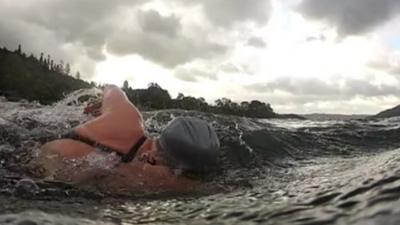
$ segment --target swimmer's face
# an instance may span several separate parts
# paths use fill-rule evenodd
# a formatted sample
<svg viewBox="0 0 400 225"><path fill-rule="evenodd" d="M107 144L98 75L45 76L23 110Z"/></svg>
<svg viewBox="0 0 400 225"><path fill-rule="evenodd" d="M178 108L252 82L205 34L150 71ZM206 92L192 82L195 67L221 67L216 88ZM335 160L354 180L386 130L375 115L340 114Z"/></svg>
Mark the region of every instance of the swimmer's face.
<svg viewBox="0 0 400 225"><path fill-rule="evenodd" d="M147 149L143 148L139 150L137 154L136 159L142 162L148 163L152 165L161 165L165 166L167 165L166 161L162 155L159 150L156 146L152 146L154 147L150 149Z"/></svg>

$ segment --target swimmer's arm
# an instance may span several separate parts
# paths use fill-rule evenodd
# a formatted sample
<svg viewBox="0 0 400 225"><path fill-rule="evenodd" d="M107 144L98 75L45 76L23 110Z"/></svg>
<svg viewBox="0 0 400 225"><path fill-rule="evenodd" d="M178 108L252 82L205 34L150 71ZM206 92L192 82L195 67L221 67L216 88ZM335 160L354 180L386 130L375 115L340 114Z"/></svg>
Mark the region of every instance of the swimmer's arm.
<svg viewBox="0 0 400 225"><path fill-rule="evenodd" d="M99 98L101 99L95 99L95 100L88 103L84 110L85 115L86 114L90 114L96 117L107 111L111 111L112 109L116 109L121 103L125 102L129 102L129 101L126 95L120 88L115 85L107 85L106 87L105 85L102 95L103 96Z"/></svg>
<svg viewBox="0 0 400 225"><path fill-rule="evenodd" d="M111 193L120 193L118 194L134 191L138 191L139 189L132 190L132 183L138 184L142 182L141 180L141 176L133 175L129 175L118 167L114 169L107 169L93 168L87 167L83 169L81 167L78 172L76 168L73 170L68 169L69 172L64 174L58 173L54 178L61 181L68 182L78 185L83 186L97 187L100 191Z"/></svg>
<svg viewBox="0 0 400 225"><path fill-rule="evenodd" d="M115 193L134 192L138 191L143 192L173 191L174 192L185 192L192 191L199 186L199 182L186 178L172 175L169 170L159 166L155 166L139 162L135 162L127 164L122 164L111 171L111 173L101 179L97 179L97 187L103 191Z"/></svg>
<svg viewBox="0 0 400 225"><path fill-rule="evenodd" d="M111 170L87 167L85 169L69 173L68 175L64 175L60 177L56 177L56 179L70 182L78 185L96 187L102 192L116 194L127 194L135 192L163 192L167 191L172 192L188 192L196 190L200 186L200 182L191 180L183 177L171 176L168 171L158 167L138 162L133 162L135 163L123 164Z"/></svg>
<svg viewBox="0 0 400 225"><path fill-rule="evenodd" d="M75 184L86 186L96 186L98 182L108 176L112 173L111 171L107 169L93 168L83 168L85 169L81 169L77 172L73 172L67 175L63 175L59 177L56 177L60 180L65 180L71 182Z"/></svg>
<svg viewBox="0 0 400 225"><path fill-rule="evenodd" d="M121 103L125 103L130 102L125 93L122 89L115 85L108 85L104 88L103 93L102 106L102 110L103 112L112 110L113 109L118 108L118 107Z"/></svg>
<svg viewBox="0 0 400 225"><path fill-rule="evenodd" d="M95 117L98 117L107 112L117 109L123 104L130 103L130 102L126 95L120 88L115 85L106 85L103 90L101 97L90 102L87 105L84 109L84 113L86 114L90 114Z"/></svg>

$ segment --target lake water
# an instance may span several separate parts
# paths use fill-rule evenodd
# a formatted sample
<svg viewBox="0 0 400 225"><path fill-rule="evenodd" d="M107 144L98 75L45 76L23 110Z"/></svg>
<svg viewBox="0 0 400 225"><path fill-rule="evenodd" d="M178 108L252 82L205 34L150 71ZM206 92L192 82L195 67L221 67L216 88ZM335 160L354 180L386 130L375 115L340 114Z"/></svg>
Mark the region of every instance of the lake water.
<svg viewBox="0 0 400 225"><path fill-rule="evenodd" d="M30 177L26 164L38 151L41 140L63 133L90 118L82 114L83 105L78 100L81 96L97 94L95 89L78 91L53 106L44 106L34 103L20 102L16 103L4 101L0 102L0 224L184 224L363 224L400 224L400 118L338 121L284 120L252 119L179 110L144 112L146 129L150 135L157 135L170 120L177 116L185 115L201 117L213 125L221 141L221 168L218 174L206 184L208 192L186 195L132 193L128 196L111 196L89 188L81 188L60 182L39 180Z"/></svg>

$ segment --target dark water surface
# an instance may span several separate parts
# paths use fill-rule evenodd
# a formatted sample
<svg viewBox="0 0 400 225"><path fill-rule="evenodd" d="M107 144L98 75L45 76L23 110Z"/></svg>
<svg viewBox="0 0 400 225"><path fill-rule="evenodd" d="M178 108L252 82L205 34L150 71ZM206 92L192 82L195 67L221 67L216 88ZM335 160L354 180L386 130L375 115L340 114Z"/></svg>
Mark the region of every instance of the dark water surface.
<svg viewBox="0 0 400 225"><path fill-rule="evenodd" d="M0 224L181 224L301 224L305 225L330 224L400 224L400 118L372 120L328 121L294 120L263 120L172 110L143 113L149 134L156 135L174 116L185 115L196 115L210 122L216 129L222 145L221 157L222 161L221 170L214 180L208 183L207 193L200 193L189 195L153 194L133 194L129 196L112 196L87 188L80 188L54 181L35 180L29 177L26 163L32 158L39 147L39 141L64 132L89 118L81 114L83 106L76 99L93 91L80 91L51 107L27 103L0 102Z"/></svg>

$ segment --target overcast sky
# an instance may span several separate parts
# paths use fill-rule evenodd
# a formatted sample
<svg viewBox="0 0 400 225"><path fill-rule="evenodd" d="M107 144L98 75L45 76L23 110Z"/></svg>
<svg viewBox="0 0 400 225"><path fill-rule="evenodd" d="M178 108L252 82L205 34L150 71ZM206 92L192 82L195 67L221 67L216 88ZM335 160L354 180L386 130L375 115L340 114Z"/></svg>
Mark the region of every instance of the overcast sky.
<svg viewBox="0 0 400 225"><path fill-rule="evenodd" d="M121 86L124 80L128 80L132 88L144 88L150 82L157 82L175 97L179 92L196 97L203 97L210 103L219 98L226 97L238 102L256 99L270 103L277 113L307 113L316 112L356 114L363 113L370 114L400 104L400 0L190 0L112 0L0 0L0 45L14 50L20 42L24 51L38 55L42 52L49 54L58 61L62 60L70 63L73 71L80 71L83 79L103 83L113 83Z"/></svg>

